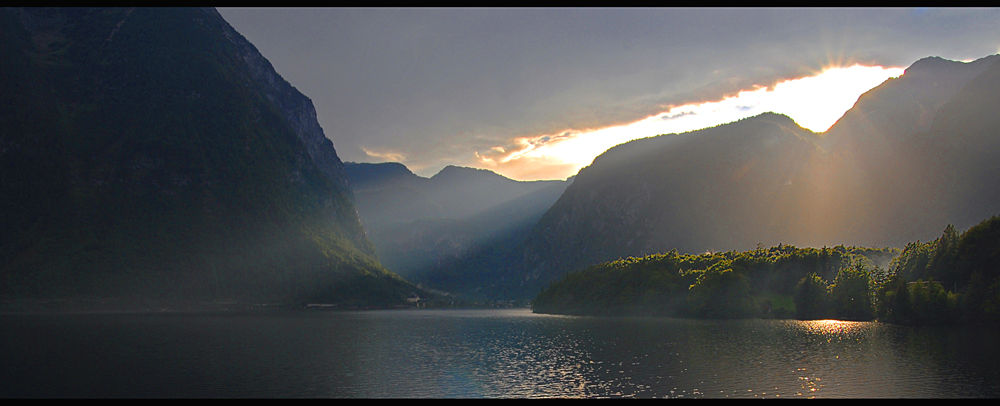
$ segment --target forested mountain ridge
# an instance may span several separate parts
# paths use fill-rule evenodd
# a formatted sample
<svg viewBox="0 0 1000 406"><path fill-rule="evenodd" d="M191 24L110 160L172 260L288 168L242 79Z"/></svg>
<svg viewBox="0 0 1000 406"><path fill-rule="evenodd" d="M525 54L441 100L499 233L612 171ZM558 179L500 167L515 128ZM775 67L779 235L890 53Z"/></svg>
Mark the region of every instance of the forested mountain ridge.
<svg viewBox="0 0 1000 406"><path fill-rule="evenodd" d="M943 223L965 228L1000 211L1000 134L1000 57L994 55L969 63L926 58L913 64L903 75L869 91L828 132L818 135L797 126L787 117L769 113L712 128L631 141L608 150L586 168L534 228L525 246L522 273L525 292L532 292L566 272L618 258L678 250L683 253L748 249L760 243L770 246L780 243L816 247L846 244L869 246L902 246L913 240L934 238Z"/></svg>
<svg viewBox="0 0 1000 406"><path fill-rule="evenodd" d="M768 113L729 124L688 133L659 136L616 146L595 159L594 163L580 172L575 181L538 223L529 238L525 252L525 267L531 271L525 281L549 281L567 271L618 258L644 255L676 249L681 252L702 252L736 246L752 246L758 242L775 245L796 226L785 214L803 211L801 203L810 185L802 180L809 170L810 159L821 152L817 144L818 136L798 126L789 117ZM697 237L710 234L710 239Z"/></svg>
<svg viewBox="0 0 1000 406"><path fill-rule="evenodd" d="M0 114L0 223L3 232L0 247L0 292L6 298L89 297L125 296L138 298L201 299L235 298L250 301L317 301L360 304L396 303L414 288L380 266L358 217L343 165L317 122L312 102L278 75L264 57L213 9L103 8L99 9L7 8L0 11L0 93L4 104Z"/></svg>

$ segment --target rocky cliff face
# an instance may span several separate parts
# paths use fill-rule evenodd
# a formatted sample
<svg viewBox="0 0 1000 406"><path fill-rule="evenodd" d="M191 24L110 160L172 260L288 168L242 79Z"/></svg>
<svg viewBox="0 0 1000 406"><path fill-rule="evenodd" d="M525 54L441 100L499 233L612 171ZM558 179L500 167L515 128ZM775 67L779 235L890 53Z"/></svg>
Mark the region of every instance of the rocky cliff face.
<svg viewBox="0 0 1000 406"><path fill-rule="evenodd" d="M0 249L0 295L11 297L105 296L124 295L197 298L240 297L255 300L393 301L410 293L405 282L380 267L358 217L342 163L318 123L311 101L280 77L268 62L213 9L72 9L44 8L0 10L0 90L5 108L0 109L0 193L15 197L0 202L0 223L5 231Z"/></svg>
<svg viewBox="0 0 1000 406"><path fill-rule="evenodd" d="M248 80L261 84L263 96L277 107L294 132L305 146L310 158L328 178L332 180L344 197L338 201L330 201L329 205L342 227L350 230L350 239L367 254L374 255L374 250L367 238L354 205L354 196L343 164L337 155L331 140L327 138L319 123L312 101L280 76L252 44L230 26L214 8L203 8L203 12L211 17L201 21L214 27L237 49L237 54L247 67Z"/></svg>

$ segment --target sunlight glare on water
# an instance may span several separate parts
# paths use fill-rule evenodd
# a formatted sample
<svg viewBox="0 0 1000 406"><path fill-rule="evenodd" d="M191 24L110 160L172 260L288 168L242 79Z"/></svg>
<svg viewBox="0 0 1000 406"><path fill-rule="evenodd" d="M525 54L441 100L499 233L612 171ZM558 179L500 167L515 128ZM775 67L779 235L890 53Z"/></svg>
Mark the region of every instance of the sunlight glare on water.
<svg viewBox="0 0 1000 406"><path fill-rule="evenodd" d="M996 331L938 327L916 328L868 322L769 320L694 320L643 318L603 318L536 315L525 309L500 310L445 310L149 314L1 315L0 352L2 359L0 397L447 397L451 398L654 397L687 398L820 397L1000 397Z"/></svg>

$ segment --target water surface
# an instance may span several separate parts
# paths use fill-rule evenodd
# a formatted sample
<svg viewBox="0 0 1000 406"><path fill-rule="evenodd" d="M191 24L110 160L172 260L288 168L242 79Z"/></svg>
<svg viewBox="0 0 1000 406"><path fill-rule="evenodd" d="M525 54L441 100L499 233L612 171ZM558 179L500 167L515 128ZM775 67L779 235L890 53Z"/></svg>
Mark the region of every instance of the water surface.
<svg viewBox="0 0 1000 406"><path fill-rule="evenodd" d="M311 311L1 315L0 397L621 397L1000 397L996 330L950 327L911 327L862 322L754 320L715 321L642 318L621 319L536 315L525 309L504 310L410 310L338 312Z"/></svg>

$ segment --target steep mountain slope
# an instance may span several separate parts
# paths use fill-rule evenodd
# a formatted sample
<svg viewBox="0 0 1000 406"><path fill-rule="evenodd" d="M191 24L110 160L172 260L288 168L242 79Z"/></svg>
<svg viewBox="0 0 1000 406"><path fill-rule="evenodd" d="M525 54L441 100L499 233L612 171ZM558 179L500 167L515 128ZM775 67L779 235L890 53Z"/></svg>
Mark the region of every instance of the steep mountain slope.
<svg viewBox="0 0 1000 406"><path fill-rule="evenodd" d="M816 135L798 126L786 116L765 114L729 124L694 132L643 139L616 146L595 159L594 163L580 172L575 181L537 224L527 242L525 261L531 272L522 281L551 280L567 271L622 257L662 252L675 248L682 252L701 252L735 247L747 249L758 243L777 244L783 236L797 231L794 217L800 216L801 202L810 190L803 177L810 171L810 159L819 152Z"/></svg>
<svg viewBox="0 0 1000 406"><path fill-rule="evenodd" d="M319 300L357 303L394 302L413 287L381 267L357 215L342 163L318 123L311 101L280 77L252 45L230 27L214 9L43 9L0 10L0 93L4 104L0 112L0 189L0 229L4 230L0 247L0 293L6 297L83 297L242 298L248 300Z"/></svg>
<svg viewBox="0 0 1000 406"><path fill-rule="evenodd" d="M866 229L866 243L899 244L918 239L932 238L945 223L957 222L966 227L992 214L982 212L964 219L953 217L954 211L965 211L973 207L950 200L949 190L957 179L945 180L942 176L954 169L966 174L962 163L989 162L974 158L974 150L958 152L948 145L957 140L979 138L950 118L945 106L969 100L972 91L990 89L987 70L995 69L1000 56L994 55L967 64L934 57L921 59L908 68L903 76L889 80L861 96L856 104L823 136L823 146L830 151L822 165L833 169L823 175L827 190L838 191L839 198L824 198L825 203L818 203L815 217L835 220L846 234L827 234L841 240L859 237L851 229ZM969 114L961 120L962 125L977 123L985 125L992 119L989 112L980 111L996 101L980 100L971 104L987 103L978 110L968 109ZM835 226L824 224L825 233L839 232ZM995 147L984 145L982 152L998 151ZM983 84L972 85L975 77Z"/></svg>
<svg viewBox="0 0 1000 406"><path fill-rule="evenodd" d="M934 238L944 224L952 223L961 229L1000 211L1000 169L995 158L1000 155L1000 91L1000 56L991 56L968 64L931 57L917 62L903 75L867 92L826 134L812 134L782 115L766 114L709 129L633 141L610 149L581 172L574 183L542 218L527 241L518 277L528 294L567 271L618 258L679 249L680 253L750 249L758 243L772 246L780 242L801 246L845 245L900 246L912 240Z"/></svg>
<svg viewBox="0 0 1000 406"><path fill-rule="evenodd" d="M1000 154L1000 82L1000 57L996 62L966 85L961 92L941 107L923 145L925 154L915 157L914 161L925 162L926 178L938 179L947 214L946 221L964 229L988 217L1000 213L1000 162L997 158Z"/></svg>

